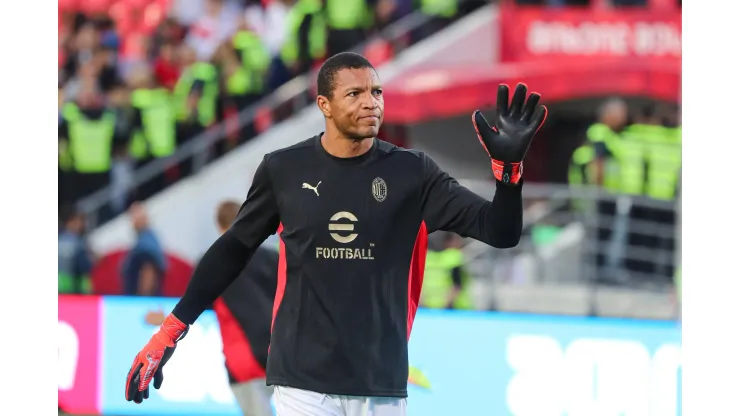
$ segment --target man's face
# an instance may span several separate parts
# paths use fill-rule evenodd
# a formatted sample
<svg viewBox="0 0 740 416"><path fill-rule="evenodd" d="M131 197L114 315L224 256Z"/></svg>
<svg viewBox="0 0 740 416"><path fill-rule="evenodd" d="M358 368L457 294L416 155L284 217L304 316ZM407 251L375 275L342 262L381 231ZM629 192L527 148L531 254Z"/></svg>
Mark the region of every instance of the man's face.
<svg viewBox="0 0 740 416"><path fill-rule="evenodd" d="M628 117L627 108L621 105L614 105L605 112L604 117L604 123L615 129L621 128L626 122Z"/></svg>
<svg viewBox="0 0 740 416"><path fill-rule="evenodd" d="M334 122L338 130L353 140L358 140L376 137L383 120L384 104L382 89L378 75L373 68L362 68L360 69L342 69L335 74L335 86L332 97L325 102L321 101L319 105L326 116Z"/></svg>

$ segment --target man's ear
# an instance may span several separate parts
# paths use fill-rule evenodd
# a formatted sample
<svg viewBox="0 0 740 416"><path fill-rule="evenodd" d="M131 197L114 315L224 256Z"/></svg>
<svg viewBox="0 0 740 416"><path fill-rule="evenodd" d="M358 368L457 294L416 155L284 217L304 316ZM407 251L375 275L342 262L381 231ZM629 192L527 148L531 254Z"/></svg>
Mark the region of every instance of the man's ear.
<svg viewBox="0 0 740 416"><path fill-rule="evenodd" d="M318 95L316 99L317 106L326 118L330 118L331 116L331 112L329 100L326 96Z"/></svg>

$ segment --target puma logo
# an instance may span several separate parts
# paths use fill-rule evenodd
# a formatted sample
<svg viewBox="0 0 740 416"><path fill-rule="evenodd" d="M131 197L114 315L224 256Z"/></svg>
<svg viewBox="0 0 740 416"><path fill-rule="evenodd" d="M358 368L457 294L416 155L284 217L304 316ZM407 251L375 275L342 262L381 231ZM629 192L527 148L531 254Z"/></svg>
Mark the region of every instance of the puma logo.
<svg viewBox="0 0 740 416"><path fill-rule="evenodd" d="M311 186L311 185L307 183L303 183L302 188L303 189L309 189L314 191L317 196L319 196L319 193L317 189L321 183L321 181L319 181L316 186Z"/></svg>

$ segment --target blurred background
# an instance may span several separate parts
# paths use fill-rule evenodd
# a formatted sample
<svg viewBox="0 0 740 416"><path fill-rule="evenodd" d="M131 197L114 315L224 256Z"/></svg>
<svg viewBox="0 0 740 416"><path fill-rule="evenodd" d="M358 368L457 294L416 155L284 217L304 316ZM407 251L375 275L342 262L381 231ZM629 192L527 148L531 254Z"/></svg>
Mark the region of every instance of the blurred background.
<svg viewBox="0 0 740 416"><path fill-rule="evenodd" d="M497 84L523 82L542 95L550 116L526 156L524 235L517 248L501 251L450 233L431 235L422 304L411 339L410 416L460 415L568 416L681 415L681 387L681 0L59 0L59 413L98 415L239 415L223 365L218 325L211 311L204 313L167 368L168 382L142 407L124 401L122 391L129 360L155 330L160 314L169 312L187 285L194 264L217 236L215 209L225 199L243 200L264 153L299 142L323 130L323 118L315 108L315 71L328 56L349 49L363 54L375 65L384 84L386 110L381 139L426 152L459 181L487 199L496 193L488 159L475 139L469 116L476 108L492 114ZM204 368L187 366L197 358Z"/></svg>

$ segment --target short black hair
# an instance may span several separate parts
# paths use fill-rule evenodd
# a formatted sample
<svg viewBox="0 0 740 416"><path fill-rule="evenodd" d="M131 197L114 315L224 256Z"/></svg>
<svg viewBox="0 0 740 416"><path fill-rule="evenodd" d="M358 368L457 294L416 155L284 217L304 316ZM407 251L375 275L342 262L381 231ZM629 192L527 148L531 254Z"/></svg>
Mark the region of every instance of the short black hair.
<svg viewBox="0 0 740 416"><path fill-rule="evenodd" d="M324 62L319 70L317 82L317 90L318 94L331 99L335 86L335 77L336 73L343 69L355 69L370 68L376 70L366 58L359 54L351 52L341 52L331 57Z"/></svg>

